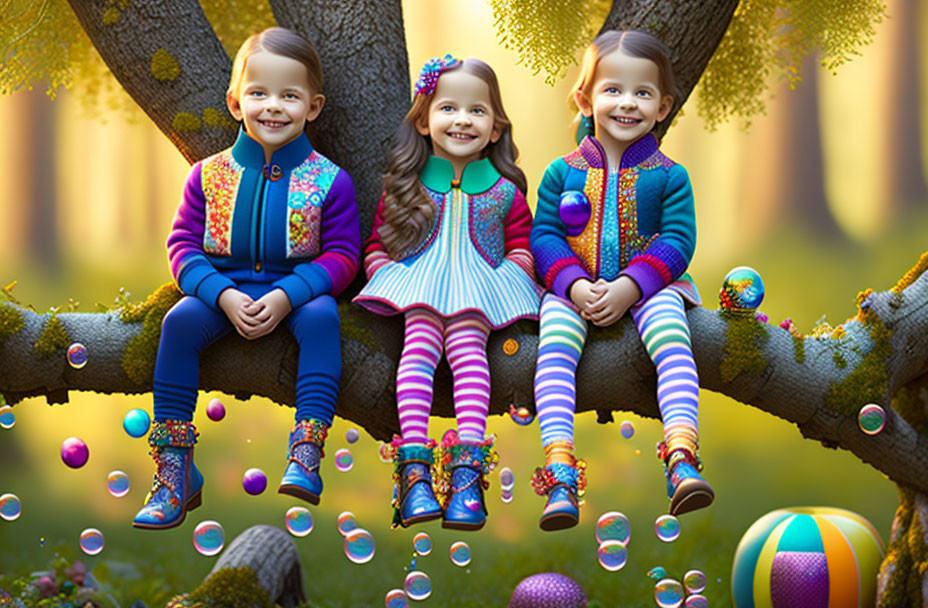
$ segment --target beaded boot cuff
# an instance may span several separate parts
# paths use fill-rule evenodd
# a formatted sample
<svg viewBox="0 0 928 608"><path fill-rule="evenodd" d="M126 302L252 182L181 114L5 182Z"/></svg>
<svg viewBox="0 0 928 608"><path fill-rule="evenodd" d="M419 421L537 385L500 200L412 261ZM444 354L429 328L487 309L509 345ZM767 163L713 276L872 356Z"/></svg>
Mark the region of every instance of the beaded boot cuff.
<svg viewBox="0 0 928 608"><path fill-rule="evenodd" d="M666 471L671 471L680 461L685 461L692 465L697 471L701 471L703 466L698 455L698 450L694 453L686 449L675 449L669 452L666 443L662 441L657 444L657 454L659 459L664 462Z"/></svg>
<svg viewBox="0 0 928 608"><path fill-rule="evenodd" d="M148 440L150 446L154 448L172 447L191 448L195 445L199 434L196 430L195 426L190 422L169 419L162 422L155 421L152 425Z"/></svg>
<svg viewBox="0 0 928 608"><path fill-rule="evenodd" d="M328 426L320 420L311 418L297 422L289 437L289 445L292 446L302 443L312 443L322 448L327 438Z"/></svg>
<svg viewBox="0 0 928 608"><path fill-rule="evenodd" d="M541 467L536 468L532 478L531 483L536 493L541 496L545 496L550 490L559 485L564 485L579 499L585 493L586 483L585 470L587 465L585 461L580 459L572 466L561 463L554 463Z"/></svg>
<svg viewBox="0 0 928 608"><path fill-rule="evenodd" d="M482 487L486 491L489 487L488 475L495 467L499 459L499 455L494 448L495 436L492 435L480 442L469 442L461 441L456 431L451 429L444 434L441 444L436 450L433 483L435 494L444 508L452 493L452 486L451 481L453 470L459 467L466 466L476 469L480 474Z"/></svg>

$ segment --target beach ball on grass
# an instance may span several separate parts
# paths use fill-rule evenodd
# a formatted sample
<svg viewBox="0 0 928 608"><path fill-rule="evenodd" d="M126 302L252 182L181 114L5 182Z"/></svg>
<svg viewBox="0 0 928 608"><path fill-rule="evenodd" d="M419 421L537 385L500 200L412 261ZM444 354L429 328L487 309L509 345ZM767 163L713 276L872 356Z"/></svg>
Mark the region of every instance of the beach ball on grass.
<svg viewBox="0 0 928 608"><path fill-rule="evenodd" d="M871 607L875 605L877 573L884 554L883 542L873 525L866 518L847 510L828 507L796 507L773 511L760 518L747 530L736 549L732 573L732 596L734 608L830 608Z"/></svg>

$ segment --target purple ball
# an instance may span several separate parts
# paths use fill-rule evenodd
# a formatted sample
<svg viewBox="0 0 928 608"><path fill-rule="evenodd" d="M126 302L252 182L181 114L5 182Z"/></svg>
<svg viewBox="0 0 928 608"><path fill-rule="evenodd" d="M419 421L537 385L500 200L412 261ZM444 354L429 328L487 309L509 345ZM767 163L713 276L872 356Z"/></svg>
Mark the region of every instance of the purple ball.
<svg viewBox="0 0 928 608"><path fill-rule="evenodd" d="M566 229L567 235L572 236L576 236L582 233L590 219L591 213L591 206L587 197L584 193L576 190L568 190L561 194L558 209L558 214Z"/></svg>
<svg viewBox="0 0 928 608"><path fill-rule="evenodd" d="M536 574L523 579L515 589L508 604L508 608L586 608L588 599L579 584L563 574L549 572Z"/></svg>
<svg viewBox="0 0 928 608"><path fill-rule="evenodd" d="M62 444L60 453L62 461L69 467L75 469L81 468L85 464L89 458L89 450L84 441L76 437L68 437Z"/></svg>
<svg viewBox="0 0 928 608"><path fill-rule="evenodd" d="M257 468L251 468L246 471L243 477L243 487L248 494L253 495L259 495L265 491L267 484L267 479L265 473L261 470Z"/></svg>
<svg viewBox="0 0 928 608"><path fill-rule="evenodd" d="M214 398L207 404L207 415L211 421L219 421L223 419L226 413L224 405L219 399Z"/></svg>

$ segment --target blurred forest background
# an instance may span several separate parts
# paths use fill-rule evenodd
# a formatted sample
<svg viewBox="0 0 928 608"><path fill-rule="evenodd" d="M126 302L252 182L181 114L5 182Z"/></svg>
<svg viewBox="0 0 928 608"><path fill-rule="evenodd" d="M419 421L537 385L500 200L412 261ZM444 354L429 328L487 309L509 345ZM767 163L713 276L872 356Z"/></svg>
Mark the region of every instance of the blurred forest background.
<svg viewBox="0 0 928 608"><path fill-rule="evenodd" d="M533 494L527 480L542 458L537 426L518 427L505 416L491 419L502 461L516 473L515 501L503 505L494 476L488 527L478 534L452 534L433 525L390 532L391 466L379 463L376 443L366 435L349 447L343 437L350 424L336 420L323 466L326 487L313 534L298 540L310 597L323 606L380 606L387 590L402 585L415 531L430 532L437 550L417 563L434 581L430 605L499 605L523 576L552 569L572 575L602 606L651 605L648 569L660 565L677 578L692 567L704 570L710 582L706 595L714 605L728 604L731 561L739 537L756 518L777 507L822 504L851 509L871 519L886 540L897 500L894 484L854 457L802 439L793 425L722 396L703 392L700 413L702 459L718 499L711 509L682 517L683 536L676 543L660 544L652 532L654 519L666 511L662 469L653 455L661 424L618 412L615 421L632 420L638 432L623 440L617 424L597 425L591 413L578 420L577 451L589 461L589 488L579 528L554 534L541 533L536 523L543 501ZM739 118L709 131L691 99L663 142L663 152L688 168L695 190L699 239L691 272L711 309L724 273L744 264L760 271L768 291L762 309L774 324L790 316L805 333L824 315L833 326L855 313L854 297L862 288L889 289L928 247L928 192L925 179L928 131L928 0L886 0L886 12L869 46L833 74L807 59L795 90L785 82L771 81L764 114L754 116L748 129ZM119 590L125 605L142 598L152 606L199 584L214 560L196 554L189 538L196 522L213 518L224 525L227 541L256 522L280 525L291 501L273 492L282 470L292 411L258 398L239 403L230 396L203 393L195 420L202 434L195 459L206 477L203 505L181 528L163 532L136 531L128 525L149 487L152 466L144 439L131 439L120 426L129 408L150 408L150 398L72 394L70 404L50 407L40 398L17 404L15 427L0 431L0 493L17 493L24 508L19 520L0 523L0 574L17 575L42 568L55 551L84 561ZM40 311L78 301L80 311L93 311L95 302L111 304L122 287L137 301L170 279L163 245L189 166L174 147L126 97L58 89L54 101L39 87L0 97L0 284L18 281L14 294ZM415 75L426 58L446 53L483 58L496 68L529 184L530 204L544 167L572 147L571 116L565 103L576 65L552 87L496 42L493 10L483 2L407 0L403 3L411 72ZM611 509L625 512L633 524L628 566L613 574L598 567L592 529L598 516ZM342 557L335 519L347 509L377 538L377 555L370 564L357 567ZM90 446L90 462L80 470L68 470L57 455L62 440L76 434ZM84 527L100 528L107 542L99 557L82 556L76 541ZM256 498L243 493L240 477L251 466L268 474L269 490ZM474 559L465 572L444 557L452 540L469 541ZM132 485L129 496L116 500L105 490L108 471L127 471ZM216 395L225 402L229 415L219 424L205 418L205 404ZM355 466L346 474L335 469L332 456L341 447L351 448ZM436 419L431 434L439 437L452 421ZM358 107L357 121L380 120Z"/></svg>

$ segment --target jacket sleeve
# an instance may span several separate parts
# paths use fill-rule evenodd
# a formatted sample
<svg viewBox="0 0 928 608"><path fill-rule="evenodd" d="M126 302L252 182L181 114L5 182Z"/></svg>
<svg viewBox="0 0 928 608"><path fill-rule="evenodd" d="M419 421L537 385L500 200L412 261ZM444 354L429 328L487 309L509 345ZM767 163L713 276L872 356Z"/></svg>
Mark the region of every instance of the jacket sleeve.
<svg viewBox="0 0 928 608"><path fill-rule="evenodd" d="M276 281L272 284L282 289L287 295L294 309L323 294L338 295L351 281L357 272L360 247L360 231L359 214L352 180L344 170L340 170L323 204L320 240L321 254L311 261L294 266L293 273Z"/></svg>
<svg viewBox="0 0 928 608"><path fill-rule="evenodd" d="M367 279L370 280L379 269L391 261L391 260L382 243L379 231L379 229L384 222L384 200L385 194L382 193L376 211L371 234L364 244L364 267Z"/></svg>
<svg viewBox="0 0 928 608"><path fill-rule="evenodd" d="M659 235L645 251L633 257L628 266L620 274L632 278L640 288L642 295L639 302L644 302L656 293L676 280L685 272L694 254L696 242L696 226L693 193L687 171L682 165L677 164L670 167L661 202L661 217Z"/></svg>
<svg viewBox="0 0 928 608"><path fill-rule="evenodd" d="M532 216L523 193L516 186L514 197L509 211L504 221L505 257L520 266L534 283L535 277L534 259L530 250L529 239L532 226Z"/></svg>
<svg viewBox="0 0 928 608"><path fill-rule="evenodd" d="M205 253L203 245L206 226L205 196L203 192L201 178L202 162L197 162L187 179L181 201L175 215L166 244L171 271L177 285L184 294L197 297L213 309L218 310L218 298L221 292L227 288L236 286L235 282L220 273L212 264Z"/></svg>
<svg viewBox="0 0 928 608"><path fill-rule="evenodd" d="M564 184L569 167L561 158L549 165L538 188L538 201L530 237L530 244L537 270L545 285L558 296L568 299L571 285L580 278L592 279L580 260L569 246L566 239L566 228L557 212Z"/></svg>

